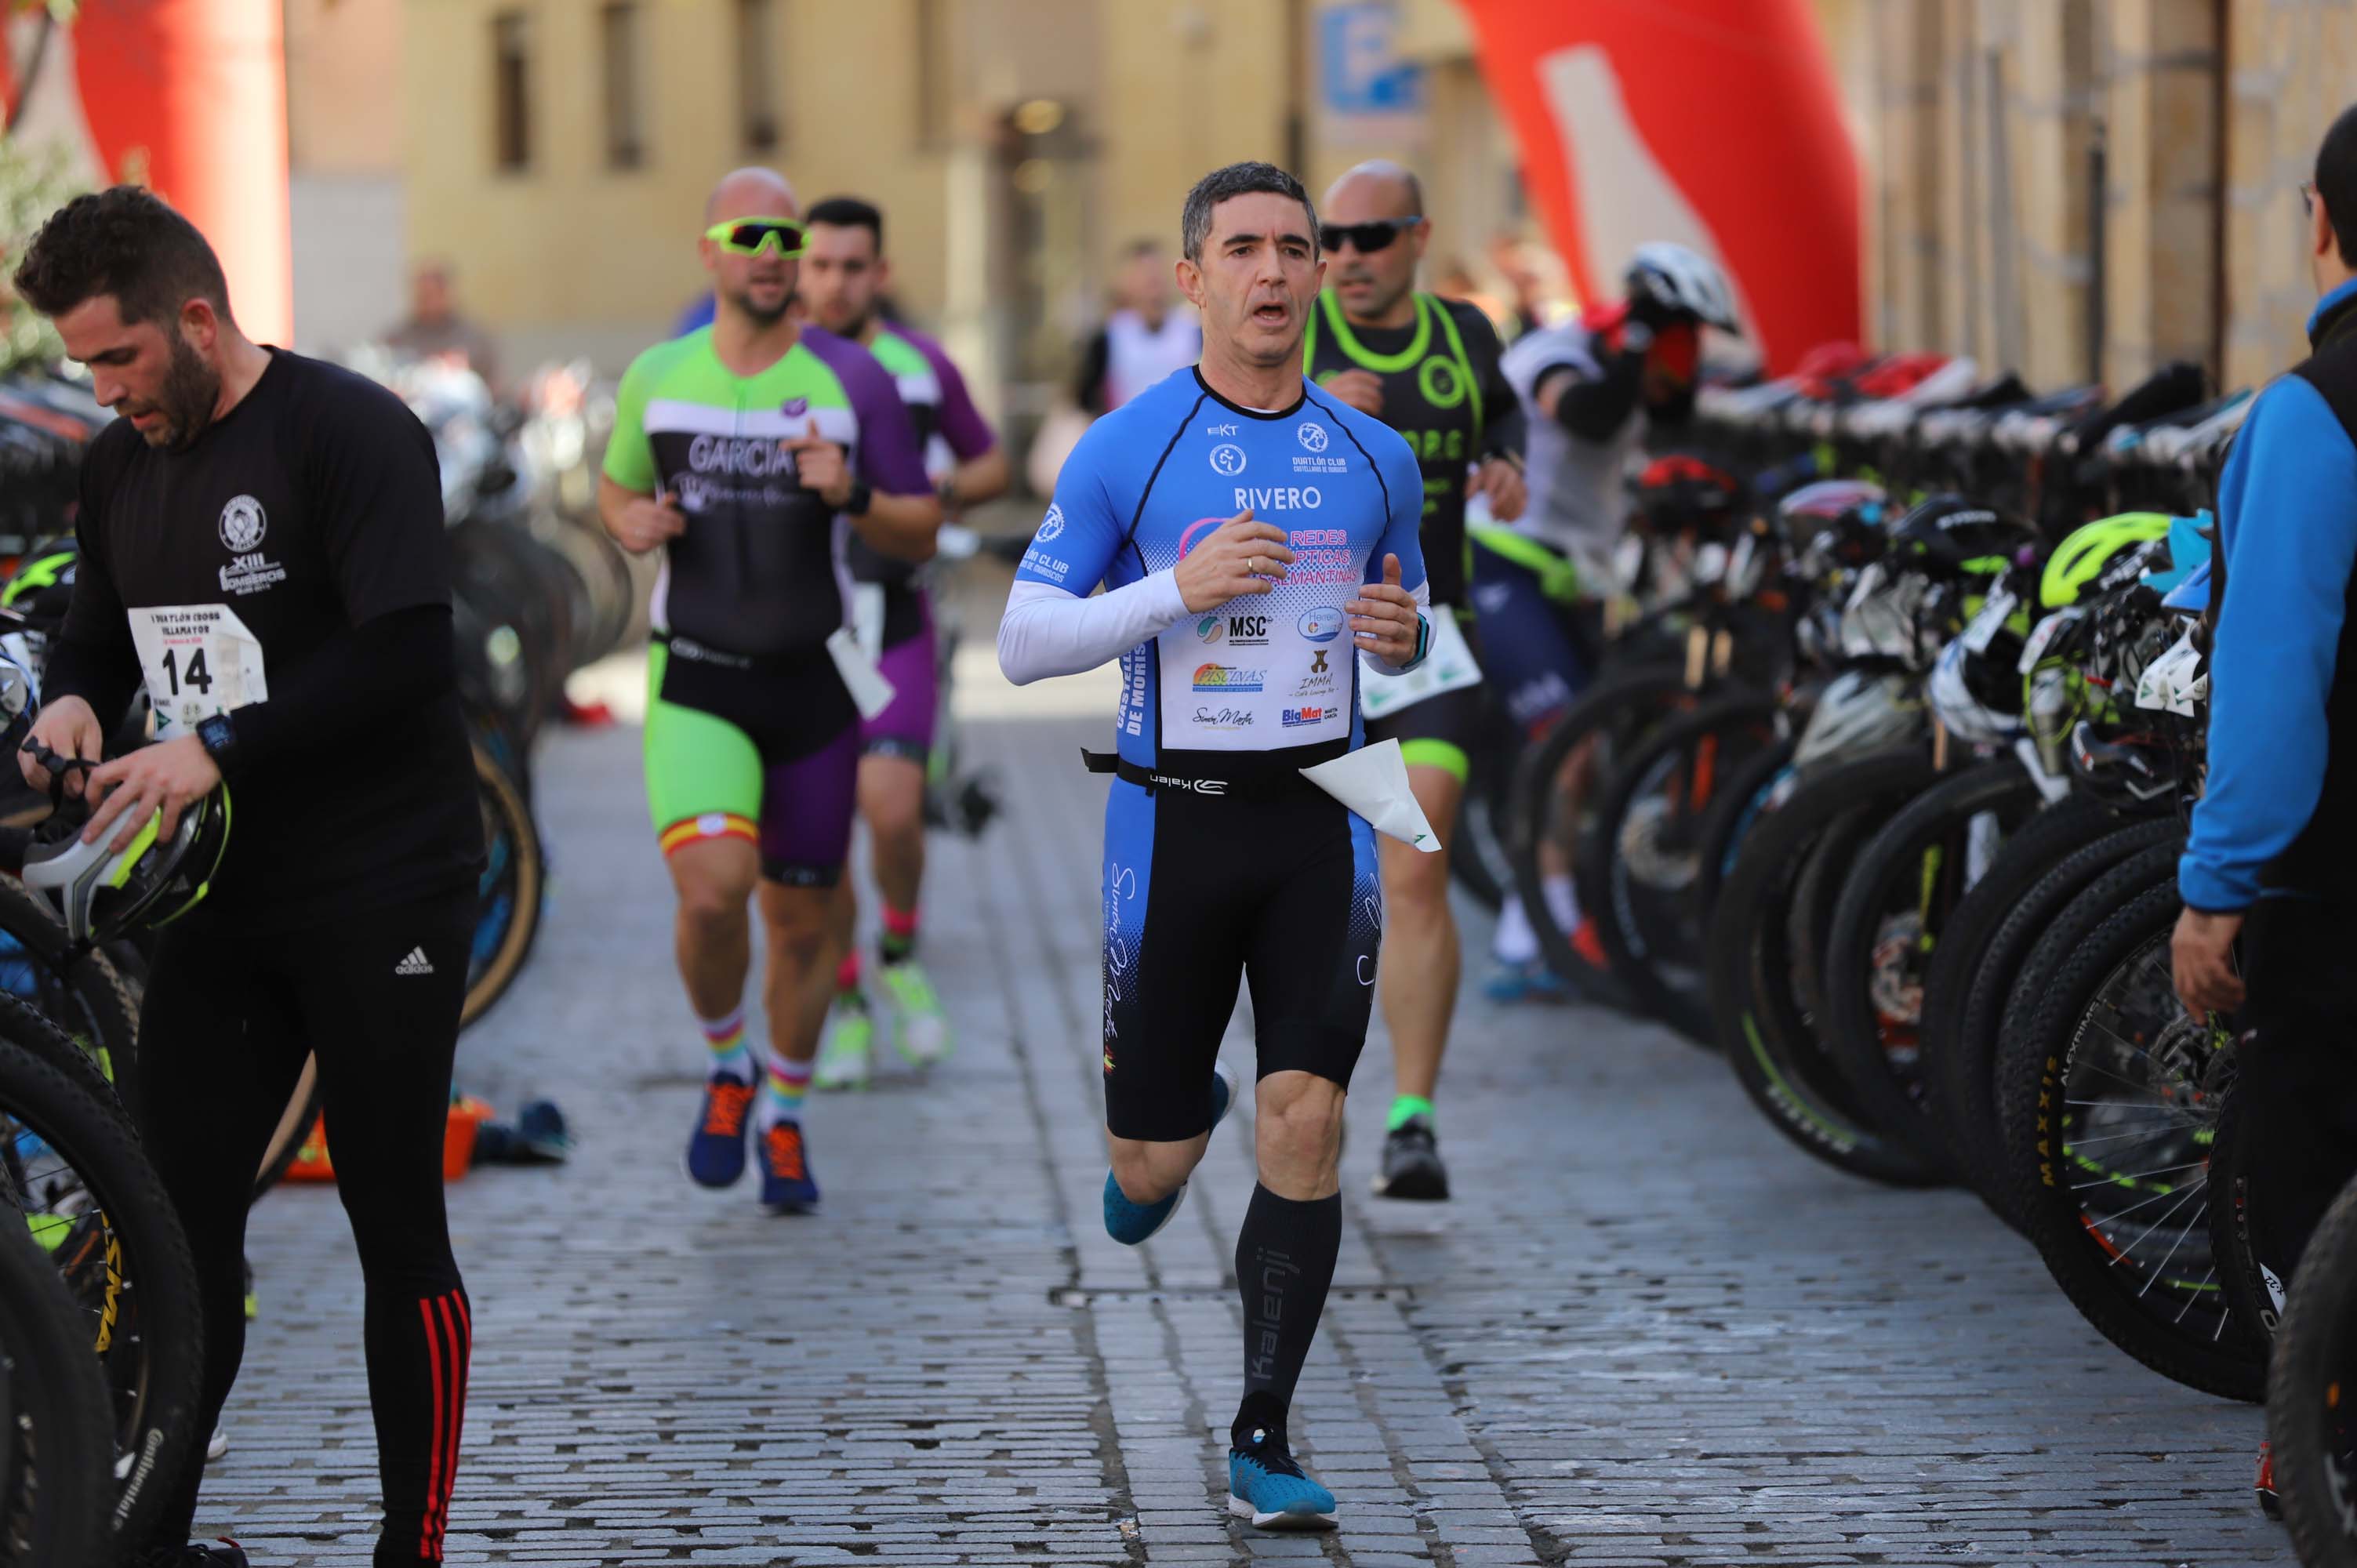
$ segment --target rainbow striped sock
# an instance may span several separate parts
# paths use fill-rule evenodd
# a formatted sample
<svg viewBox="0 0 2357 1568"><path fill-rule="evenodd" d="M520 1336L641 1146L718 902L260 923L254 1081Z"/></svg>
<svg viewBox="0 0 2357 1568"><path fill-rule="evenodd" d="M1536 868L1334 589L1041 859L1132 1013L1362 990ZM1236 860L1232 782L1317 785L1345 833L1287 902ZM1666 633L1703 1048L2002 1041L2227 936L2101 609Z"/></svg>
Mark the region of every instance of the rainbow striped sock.
<svg viewBox="0 0 2357 1568"><path fill-rule="evenodd" d="M741 1006L721 1019L699 1019L698 1023L711 1053L710 1071L729 1073L742 1081L749 1081L752 1076L750 1055L745 1037L744 1012Z"/></svg>
<svg viewBox="0 0 2357 1568"><path fill-rule="evenodd" d="M813 1076L813 1061L794 1062L772 1054L767 1058L762 1096L765 1125L781 1121L801 1123L804 1101Z"/></svg>

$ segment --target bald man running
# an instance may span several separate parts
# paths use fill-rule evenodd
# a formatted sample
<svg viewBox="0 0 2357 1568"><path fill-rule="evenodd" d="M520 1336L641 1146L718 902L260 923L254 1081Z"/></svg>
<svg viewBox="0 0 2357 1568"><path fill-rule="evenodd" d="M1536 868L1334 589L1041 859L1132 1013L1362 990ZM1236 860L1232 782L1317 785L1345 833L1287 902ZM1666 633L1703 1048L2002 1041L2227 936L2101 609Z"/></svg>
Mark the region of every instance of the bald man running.
<svg viewBox="0 0 2357 1568"><path fill-rule="evenodd" d="M914 427L888 372L863 347L796 321L790 311L805 238L791 187L773 170L748 167L725 177L707 201L700 248L717 306L713 324L643 352L622 379L598 495L602 522L627 551L665 553L654 600L644 765L651 819L677 891L676 960L710 1055L706 1093L684 1163L698 1186L726 1188L744 1175L748 1120L755 1132L765 1208L807 1212L819 1199L802 1133L802 1104L840 955L826 916L852 834L861 714L843 673L860 660L845 624L846 544L854 533L882 555L914 562L931 555L941 519ZM743 999L751 960L748 904L758 892L767 941L764 1003L771 1038L759 1070L744 1035Z"/></svg>
<svg viewBox="0 0 2357 1568"><path fill-rule="evenodd" d="M1517 518L1523 505L1521 406L1499 370L1501 350L1494 328L1477 307L1415 291L1415 275L1432 231L1417 177L1398 164L1377 160L1354 166L1329 188L1319 207L1329 277L1304 336L1304 371L1333 397L1401 433L1418 459L1423 487L1421 544L1432 590L1437 646L1419 677L1361 685L1368 740L1399 739L1414 791L1443 849L1428 855L1386 837L1379 846L1387 928L1379 993L1393 1049L1396 1090L1373 1191L1393 1198L1443 1199L1450 1189L1437 1146L1434 1097L1459 981L1459 946L1448 896L1448 854L1469 771L1469 751L1483 715L1480 673L1458 624L1469 609L1467 501L1478 492L1500 521Z"/></svg>

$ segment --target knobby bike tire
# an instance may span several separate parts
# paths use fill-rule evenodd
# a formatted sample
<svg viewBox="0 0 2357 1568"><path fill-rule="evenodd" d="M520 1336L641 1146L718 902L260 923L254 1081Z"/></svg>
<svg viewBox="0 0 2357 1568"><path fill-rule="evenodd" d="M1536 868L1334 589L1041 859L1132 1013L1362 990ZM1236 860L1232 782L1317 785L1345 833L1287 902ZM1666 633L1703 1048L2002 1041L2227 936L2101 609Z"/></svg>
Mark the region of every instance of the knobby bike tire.
<svg viewBox="0 0 2357 1568"><path fill-rule="evenodd" d="M2046 807L2007 838L1990 866L1953 913L1925 975L1922 1092L1954 1168L1995 1207L1953 1121L1961 1087L1951 1083L1948 1067L1956 1049L1965 998L1999 928L2028 894L2064 859L2114 829L2119 821L2103 805L2086 797L2072 796ZM1986 1112L1985 1092L1976 1110Z"/></svg>
<svg viewBox="0 0 2357 1568"><path fill-rule="evenodd" d="M50 1260L22 1229L10 1228L0 1238L0 1563L96 1566L118 1557L113 1521L113 1444L107 1388L76 1307Z"/></svg>
<svg viewBox="0 0 2357 1568"><path fill-rule="evenodd" d="M462 1028L475 1021L506 993L529 957L540 928L545 897L546 869L544 850L529 806L517 786L479 744L474 751L479 797L483 811L488 856L481 896L486 918L494 918L493 901L504 902L504 921L491 936L488 951L481 949L486 934L479 928L460 1021Z"/></svg>
<svg viewBox="0 0 2357 1568"><path fill-rule="evenodd" d="M1555 828L1555 779L1569 758L1588 741L1632 743L1697 701L1680 668L1648 663L1609 675L1591 686L1537 741L1525 747L1516 764L1510 823L1516 888L1547 966L1592 999L1626 1001L1610 977L1581 958L1546 900L1539 855L1541 840ZM1617 758L1598 757L1597 774L1587 796L1591 811ZM1567 864L1576 865L1586 824L1573 824L1571 841L1564 845Z"/></svg>
<svg viewBox="0 0 2357 1568"><path fill-rule="evenodd" d="M1891 1185L1926 1185L1935 1178L1907 1152L1869 1126L1846 1101L1836 1076L1817 1047L1794 985L1791 919L1793 898L1805 865L1824 835L1878 785L1912 791L1929 766L1928 758L1913 749L1868 757L1819 773L1775 809L1765 813L1746 835L1713 914L1709 940L1709 999L1721 1048L1745 1091L1777 1130L1816 1158L1855 1175Z"/></svg>
<svg viewBox="0 0 2357 1568"><path fill-rule="evenodd" d="M1948 920L1966 895L1962 882L1973 824L1986 812L2009 834L2019 828L2043 798L2018 762L2007 757L1953 773L1900 811L1862 845L1836 901L1825 948L1824 1036L1832 1057L1869 1120L1910 1145L1927 1167L1962 1176L1922 1087L1929 1075L1923 1046L1930 1012L1928 984L1921 993L1914 1018L1885 1017L1874 996L1875 970L1892 941L1907 940L1904 927L1889 924L1895 899L1913 901L1923 925L1911 938L1919 953L1936 953L1945 942ZM1901 1030L1913 1033L1911 1060L1900 1058Z"/></svg>
<svg viewBox="0 0 2357 1568"><path fill-rule="evenodd" d="M22 950L0 958L0 993L14 996L56 1023L91 1058L128 1103L136 1069L138 1005L108 950L77 952L61 921L42 901L13 878L0 876L0 932Z"/></svg>
<svg viewBox="0 0 2357 1568"><path fill-rule="evenodd" d="M2222 1397L2255 1402L2265 1398L2265 1347L2235 1323L2218 1287L2208 1245L2207 1127L2214 1123L2212 1031L2207 1021L2179 1018L2172 1026L2151 1032L2117 1012L2123 986L2167 987L2168 939L2179 911L2171 855L2139 856L2148 879L2126 903L2103 902L2101 886L2083 894L2042 940L2064 948L2029 1030L2005 1042L1998 1071L2009 1171L2026 1234L2081 1314L2120 1349L2172 1380ZM2154 1092L2126 1072L2122 1051L2140 1058L2169 1082ZM2126 1168L2157 1158L2174 1162L2149 1172ZM2089 909L2106 916L2078 935Z"/></svg>
<svg viewBox="0 0 2357 1568"><path fill-rule="evenodd" d="M1581 909L1593 915L1610 972L1642 1008L1698 1045L1715 1047L1706 997L1701 981L1705 925L1693 897L1702 826L1717 800L1718 784L1759 751L1774 746L1775 703L1763 696L1738 695L1717 699L1663 725L1617 768L1595 811L1595 829L1582 837L1574 870ZM1671 886L1648 886L1631 856L1641 848L1656 860L1665 832L1675 861L1654 868L1684 876ZM1685 984L1674 983L1667 969L1674 965L1695 975ZM1671 799L1654 805L1663 789Z"/></svg>
<svg viewBox="0 0 2357 1568"><path fill-rule="evenodd" d="M2057 971L2097 927L2136 896L2159 880L2164 867L2173 863L2181 834L2166 836L2124 856L2055 906L2046 908L2009 979L2003 980L1988 1060L1989 1100L1996 1112L1984 1131L1993 1141L1993 1178L2006 1193L2008 1210L2018 1191L2011 1149L2011 1110L2001 1088L2006 1053L2013 1043L2030 1036ZM1993 963L1984 977L1997 982ZM2044 884L2033 892L2051 892Z"/></svg>
<svg viewBox="0 0 2357 1568"><path fill-rule="evenodd" d="M2284 1281L2262 1261L2269 1250L2261 1247L2257 1239L2266 1233L2266 1196L2244 1162L2253 1136L2248 1096L2238 1092L2230 1079L2222 1092L2211 1154L2212 1190L2218 1195L2210 1210L2210 1241L2221 1284L2236 1321L2257 1340L2270 1341L2279 1328L2285 1304Z"/></svg>
<svg viewBox="0 0 2357 1568"><path fill-rule="evenodd" d="M201 1309L195 1262L175 1209L126 1117L35 1053L13 1043L29 1031L56 1030L38 1015L11 1004L0 1008L0 1126L6 1127L5 1160L19 1192L31 1201L61 1184L74 1187L57 1210L33 1208L40 1240L83 1315L84 1344L96 1349L112 1401L116 1482L113 1520L127 1540L140 1540L158 1514L183 1466L196 1459L203 1340Z"/></svg>
<svg viewBox="0 0 2357 1568"><path fill-rule="evenodd" d="M2357 1568L2357 1458L2350 1390L2357 1385L2357 1185L2352 1185L2330 1206L2302 1256L2272 1348L2267 1383L2267 1422L2282 1518L2304 1568Z"/></svg>
<svg viewBox="0 0 2357 1568"><path fill-rule="evenodd" d="M1932 1054L1929 1084L1939 1123L1966 1179L2007 1225L2021 1230L2007 1167L1996 1081L1996 1067L2014 996L2029 994L2025 983L2044 979L2039 942L2054 921L2094 883L2136 855L2172 843L2179 830L2171 821L2126 822L2071 850L2040 871L2031 859L2039 846L2025 843L2020 860L1993 868L1989 879L2000 897L2012 891L2019 875L2029 886L2010 898L1964 983L1964 995L1952 1031ZM2027 1012L2010 1026L2027 1027Z"/></svg>
<svg viewBox="0 0 2357 1568"><path fill-rule="evenodd" d="M1786 736L1738 766L1724 783L1700 829L1695 882L1690 897L1702 929L1706 931L1726 878L1731 875L1743 836L1769 811L1782 778L1792 769L1795 741Z"/></svg>

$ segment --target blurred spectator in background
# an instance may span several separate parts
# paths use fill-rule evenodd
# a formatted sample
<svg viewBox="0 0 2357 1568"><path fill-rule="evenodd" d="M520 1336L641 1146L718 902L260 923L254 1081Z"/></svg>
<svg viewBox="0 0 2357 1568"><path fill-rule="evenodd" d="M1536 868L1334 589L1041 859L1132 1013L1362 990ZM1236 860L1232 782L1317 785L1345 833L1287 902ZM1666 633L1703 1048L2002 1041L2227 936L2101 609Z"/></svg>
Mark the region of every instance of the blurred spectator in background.
<svg viewBox="0 0 2357 1568"><path fill-rule="evenodd" d="M1483 290L1462 257L1451 255L1442 259L1433 270L1431 289L1437 297L1470 304L1487 317L1503 342L1517 334L1518 327L1514 312L1501 297Z"/></svg>
<svg viewBox="0 0 2357 1568"><path fill-rule="evenodd" d="M433 259L420 263L412 274L411 315L385 335L385 346L404 356L418 359L438 359L465 365L497 390L497 354L490 336L456 309L453 272L447 263Z"/></svg>
<svg viewBox="0 0 2357 1568"><path fill-rule="evenodd" d="M1573 307L1560 259L1511 231L1498 234L1489 246L1491 266L1505 282L1512 296L1508 324L1501 324L1501 334L1511 339L1546 327L1556 325L1571 314Z"/></svg>
<svg viewBox="0 0 2357 1568"><path fill-rule="evenodd" d="M1138 239L1126 247L1113 289L1114 310L1102 328L1087 343L1073 397L1080 409L1092 416L1110 412L1175 371L1193 365L1200 356L1200 331L1194 312L1178 299L1171 260L1157 241Z"/></svg>

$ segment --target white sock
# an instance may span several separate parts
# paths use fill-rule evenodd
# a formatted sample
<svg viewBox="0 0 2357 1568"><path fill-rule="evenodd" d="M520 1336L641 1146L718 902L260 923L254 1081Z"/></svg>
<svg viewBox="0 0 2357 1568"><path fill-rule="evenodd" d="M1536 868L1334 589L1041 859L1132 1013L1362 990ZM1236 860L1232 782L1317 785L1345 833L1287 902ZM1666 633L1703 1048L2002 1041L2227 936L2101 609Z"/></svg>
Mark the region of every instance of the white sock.
<svg viewBox="0 0 2357 1568"><path fill-rule="evenodd" d="M1536 938L1521 898L1510 891L1503 901L1493 937L1492 952L1497 962L1507 967L1520 967L1536 961L1540 955Z"/></svg>
<svg viewBox="0 0 2357 1568"><path fill-rule="evenodd" d="M1567 875L1543 876L1543 888L1547 907L1562 933L1567 938L1576 930L1580 921L1574 878Z"/></svg>

